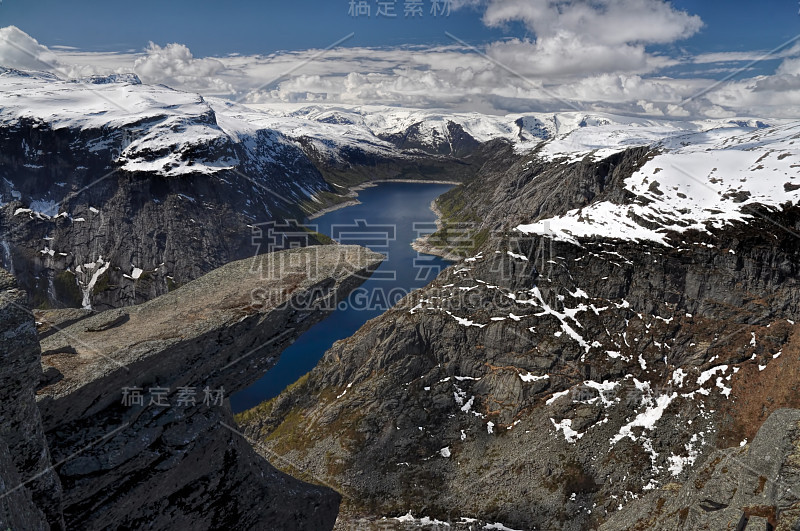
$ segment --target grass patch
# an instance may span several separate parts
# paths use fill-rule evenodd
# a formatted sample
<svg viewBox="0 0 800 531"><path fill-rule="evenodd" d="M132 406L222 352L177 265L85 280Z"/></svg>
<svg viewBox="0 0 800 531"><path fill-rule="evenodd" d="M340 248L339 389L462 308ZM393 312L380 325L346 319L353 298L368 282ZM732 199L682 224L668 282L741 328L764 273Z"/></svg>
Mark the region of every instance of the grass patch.
<svg viewBox="0 0 800 531"><path fill-rule="evenodd" d="M55 274L53 281L55 291L57 298L65 303L69 307L73 307L80 308L82 305L83 295L77 283L75 275L70 271L63 271Z"/></svg>
<svg viewBox="0 0 800 531"><path fill-rule="evenodd" d="M238 425L248 424L254 421L268 417L271 415L277 396L263 402L252 408L237 414L234 417ZM296 389L299 389L307 384L311 372L304 375L281 392L279 396Z"/></svg>
<svg viewBox="0 0 800 531"><path fill-rule="evenodd" d="M169 277L166 277L166 281L168 292L171 292L177 289L178 289L179 285L175 282L173 278Z"/></svg>
<svg viewBox="0 0 800 531"><path fill-rule="evenodd" d="M489 235L489 229L473 227L469 224L460 223L455 225L446 222L440 230L429 236L427 242L431 245L462 257L467 257L475 255L480 248L488 241Z"/></svg>
<svg viewBox="0 0 800 531"><path fill-rule="evenodd" d="M110 277L108 270L98 278L94 286L92 291L92 295L96 295L105 291L111 288Z"/></svg>

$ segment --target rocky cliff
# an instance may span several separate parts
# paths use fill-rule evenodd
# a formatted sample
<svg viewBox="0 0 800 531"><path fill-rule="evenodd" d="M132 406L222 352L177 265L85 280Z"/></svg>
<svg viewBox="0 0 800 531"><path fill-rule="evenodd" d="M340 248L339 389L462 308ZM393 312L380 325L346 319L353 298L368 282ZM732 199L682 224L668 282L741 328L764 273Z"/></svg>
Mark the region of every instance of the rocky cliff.
<svg viewBox="0 0 800 531"><path fill-rule="evenodd" d="M772 488L773 476L793 478L794 413L777 410L798 407L798 235L800 231L797 124L669 123L579 115L491 119L475 115L449 117L387 109L376 112L309 109L275 115L158 86L141 85L132 75L70 82L45 74L1 69L0 74L0 256L40 311L43 374L24 293L2 279L5 338L0 444L1 516L11 527L59 527L330 528L342 493L344 512L338 525L425 525L435 518L463 527L570 529L729 524L767 519L770 524L794 527L795 496ZM316 247L218 266L290 237L302 245L321 239L285 222L343 201L351 184L389 177L467 180L437 203L443 226L426 244L464 259L433 282L331 349L317 368L282 395L239 417L246 431L240 433L223 398L267 371L281 350L362 279L380 257L348 247ZM772 443L779 445L780 466L762 458ZM64 305L86 309L66 313L46 308ZM284 471L324 486L303 485ZM38 381L38 409L30 398Z"/></svg>
<svg viewBox="0 0 800 531"><path fill-rule="evenodd" d="M424 124L424 116L398 127L373 132L365 125L338 121L328 116L298 117L269 115L226 101L141 83L133 75L66 81L47 73L0 68L0 242L0 264L14 274L36 308L84 307L102 310L145 302L228 262L252 255L259 226L274 221L277 234L297 232L296 223L310 214L348 200L348 187L368 180L393 178L461 181L476 172L485 157L481 144L454 121L444 121L433 128ZM307 234L308 243L320 242L314 234Z"/></svg>
<svg viewBox="0 0 800 531"><path fill-rule="evenodd" d="M0 368L0 527L7 529L61 529L64 523L61 514L62 489L58 478L54 471L34 393L41 376L40 353L33 316L27 308L26 296L17 286L13 276L0 269L0 355L2 359Z"/></svg>
<svg viewBox="0 0 800 531"><path fill-rule="evenodd" d="M174 291L143 304L93 315L49 316L50 335L41 335L42 363L32 314L25 308L26 298L6 272L2 275L3 353L0 452L0 519L5 527L28 529L98 529L125 527L216 529L331 529L338 511L339 495L329 488L303 483L275 469L253 449L252 442L237 429L226 397L258 379L277 361L281 351L305 330L332 310L340 299L365 280L384 257L363 248L337 245L284 251L228 264Z"/></svg>
<svg viewBox="0 0 800 531"><path fill-rule="evenodd" d="M798 408L800 356L797 237L800 213L791 187L792 129L734 133L719 146L696 140L698 146L680 146L693 171L681 182L668 146L647 146L558 158L541 151L520 155L499 153L484 166L479 177L443 197L438 204L446 217L439 244L452 246L454 224L469 223L468 257L348 339L338 342L308 377L275 399L241 416L248 434L292 462L302 464L339 489L344 497L342 527L360 518L375 519L413 514L462 524L472 517L521 529L584 529L613 524L612 515L653 490L689 484L703 462L720 449L746 447L771 413L783 407ZM718 496L713 503L730 504L731 514L747 512L737 498ZM774 509L788 512L796 500L787 494ZM729 156L737 158L736 165L725 166ZM773 194L769 179L779 182Z"/></svg>
<svg viewBox="0 0 800 531"><path fill-rule="evenodd" d="M311 209L300 204L332 190L299 147L275 130L243 126L219 115L203 97L163 87L143 85L134 78L115 78L104 84L72 83L47 74L1 69L3 92L0 115L0 249L3 265L15 274L35 307L90 307L105 309L147 301L232 260L253 255L253 226L263 222L302 218Z"/></svg>
<svg viewBox="0 0 800 531"><path fill-rule="evenodd" d="M666 530L681 529L794 530L800 523L800 410L778 410L767 419L751 442L743 446L714 451L689 477L683 485L673 483L638 500L609 520L601 529L641 529Z"/></svg>
<svg viewBox="0 0 800 531"><path fill-rule="evenodd" d="M339 300L368 276L384 257L356 246L316 246L230 263L170 293L143 304L88 317L42 340L43 360L49 377L38 393L38 403L54 460L65 462L58 470L64 490L64 515L68 528L97 529L112 527L133 527L212 529L323 529L332 527L340 497L330 489L305 484L278 471L256 453L234 423L225 397L254 382L275 363L281 351L306 329L333 309Z"/></svg>
<svg viewBox="0 0 800 531"><path fill-rule="evenodd" d="M297 232L289 222L349 200L348 188L365 181L390 178L463 181L473 177L489 158L496 155L498 142L531 148L543 141L595 124L610 126L616 119L576 113L496 116L475 113L453 114L391 108L330 108L311 106L294 111L257 110L227 101L140 83L133 74L64 81L49 73L22 71L0 67L0 240L0 264L15 274L37 308L88 307L103 310L147 301L230 261L252 255L255 227L274 221L283 233ZM660 132L705 129L710 124L657 124ZM655 125L651 120L624 119L619 124L632 129Z"/></svg>

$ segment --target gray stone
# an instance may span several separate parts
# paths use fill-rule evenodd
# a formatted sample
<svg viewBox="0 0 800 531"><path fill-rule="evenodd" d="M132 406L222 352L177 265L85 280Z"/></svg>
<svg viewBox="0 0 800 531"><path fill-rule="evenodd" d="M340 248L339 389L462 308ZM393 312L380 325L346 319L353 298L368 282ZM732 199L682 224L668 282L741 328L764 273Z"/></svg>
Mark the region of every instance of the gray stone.
<svg viewBox="0 0 800 531"><path fill-rule="evenodd" d="M747 525L741 529L764 530L768 523L776 530L794 530L800 526L800 410L781 409L773 413L762 426L754 440L745 447L720 450L714 453L690 475L679 490L659 490L635 502L613 516L600 528L606 531L640 528L659 530L686 529L736 529L740 523Z"/></svg>
<svg viewBox="0 0 800 531"><path fill-rule="evenodd" d="M13 512L19 509L23 520L18 520L13 514L5 517L12 528L11 522L28 521L35 529L50 526L59 529L64 525L61 516L61 487L57 475L53 470L40 414L37 408L34 393L41 377L40 350L33 315L27 307L27 298L24 292L18 289L14 278L4 270L0 269L0 441L3 446L0 470L3 480L3 490L14 493L2 502L7 509ZM30 496L28 503L18 499ZM21 484L25 487L17 491L13 491ZM35 506L35 512L31 507L32 502Z"/></svg>
<svg viewBox="0 0 800 531"><path fill-rule="evenodd" d="M339 495L331 489L304 483L277 470L254 450L249 439L239 432L226 400L208 401L204 391L224 390L224 398L258 380L277 360L281 351L305 330L324 317L383 260L383 256L360 247L334 245L285 251L229 264L152 301L87 317L42 340L44 350L61 353L70 346L77 354L52 354L43 361L64 377L40 389L38 400L55 460L66 460L59 470L65 494L64 515L68 526L84 529L128 528L231 529L332 529L338 511ZM122 400L131 389L141 389L143 404ZM162 388L164 407L151 403L156 388Z"/></svg>
<svg viewBox="0 0 800 531"><path fill-rule="evenodd" d="M800 321L799 250L793 238L756 219L709 234L689 233L672 236L671 246L603 238L582 239L579 245L513 233L512 227L602 200L624 204L638 200L625 191L623 181L651 155L646 148L634 148L602 160L567 164L543 162L532 155L517 157L501 150L483 168L481 177L447 193L439 201L442 211L474 220L488 236L475 260L460 262L381 316L365 324L354 336L333 346L309 376L273 400L240 417L248 435L342 491L344 512L353 517L373 518L411 513L444 520L461 516L501 522L510 527L573 530L595 528L651 490L685 480L695 468L674 469L673 459L686 457L690 446L697 468L719 445L730 444L732 424L759 426L771 411L767 403L760 413L732 420L735 408L760 392L758 364L767 361L793 337L791 321ZM709 483L709 511L732 495L734 486L721 481ZM651 426L636 425L639 415L655 414L657 399L670 399ZM718 375L698 384L701 372L723 364L729 367L718 383ZM790 225L800 220L800 208L782 213ZM672 377L678 367L688 375L680 386ZM582 306L573 319L555 314ZM582 345L566 330L565 324L586 343ZM595 388L607 382L613 387L601 393ZM751 346L751 331L759 335L756 347ZM797 363L785 353L781 362ZM529 260L510 257L508 250ZM447 446L450 458L440 455Z"/></svg>

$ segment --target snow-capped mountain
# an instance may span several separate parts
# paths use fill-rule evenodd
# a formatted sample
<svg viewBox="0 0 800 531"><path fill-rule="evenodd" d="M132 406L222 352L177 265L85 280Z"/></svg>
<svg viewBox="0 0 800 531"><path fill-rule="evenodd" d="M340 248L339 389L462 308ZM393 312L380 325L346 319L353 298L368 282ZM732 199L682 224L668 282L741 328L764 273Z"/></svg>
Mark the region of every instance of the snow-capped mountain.
<svg viewBox="0 0 800 531"><path fill-rule="evenodd" d="M734 124L705 131L653 139L652 148L660 151L624 182L625 189L635 199L624 204L608 200L599 201L556 217L541 219L531 224L520 225L518 229L526 233L547 234L557 239L576 242L582 237L603 236L634 240L649 240L666 244L669 234L720 229L734 221L748 221L758 214L753 210L756 205L779 211L783 204L797 204L800 199L800 152L794 145L800 134L800 124L795 122L767 128L754 124ZM620 140L613 135L604 138L592 156L599 158L624 148L633 135L626 130L626 137L613 148L612 143ZM567 137L582 136L577 131ZM587 154L579 149L578 157ZM551 143L544 151L552 151Z"/></svg>
<svg viewBox="0 0 800 531"><path fill-rule="evenodd" d="M116 305L157 295L230 260L254 254L253 227L260 222L304 217L320 195L334 191L296 143L275 130L242 125L224 117L219 120L212 106L200 96L159 86L141 84L132 75L67 82L49 74L3 69L0 73L0 193L3 265L14 272L39 305Z"/></svg>
<svg viewBox="0 0 800 531"><path fill-rule="evenodd" d="M537 528L562 528L567 517L577 527L590 528L651 491L691 477L699 463L723 445L745 448L771 409L800 406L791 390L757 411L730 405L763 403L761 392L786 371L797 371L796 345L786 348L798 319L796 230L800 195L798 123L749 119L682 122L575 112L499 116L379 107L311 106L248 106L151 85L125 75L67 81L48 74L2 69L0 77L0 256L38 307L65 305L99 309L128 305L158 296L223 264L265 250L274 221L296 231L289 221L346 199L349 185L387 177L450 178L464 182L437 200L446 225L454 220L474 223L474 253L334 349L304 382L286 391L267 418L251 417L250 436L262 437L264 427L281 426L289 410L314 420L311 429L283 429L277 451L300 448L302 464L385 515L401 507L438 506L443 511L485 517L523 527L537 506ZM367 470L340 464L366 455L377 465ZM419 484L432 487L420 497Z"/></svg>
<svg viewBox="0 0 800 531"><path fill-rule="evenodd" d="M497 151L491 141L513 146L511 157L533 152L538 161L566 163L589 157L595 161L636 145L674 151L681 158L690 152L707 173L715 166L704 152L719 143L719 151L732 152L735 135L765 134L762 144L777 141L781 133L757 132L764 124L753 120L685 122L614 116L600 113L535 113L500 116L373 106L246 105L143 83L134 75L99 76L65 81L51 74L1 68L0 77L0 207L5 231L0 246L3 265L19 275L22 285L42 303L93 305L93 299L111 305L156 295L217 265L253 253L253 225L274 220L297 219L346 199L349 186L368 180L395 178L470 180ZM654 161L630 182L631 192L648 199L629 208L648 220L673 205L665 203L680 178L667 162ZM597 204L594 215L659 239L656 229L639 227L611 204ZM792 162L777 155L751 164L763 166L774 158L786 169ZM695 224L704 222L702 207L695 205ZM654 176L662 184L663 198L652 185ZM739 192L762 193L742 183ZM773 182L768 190L779 191L785 182ZM552 220L547 226L559 231L561 221ZM580 233L569 216L562 222ZM754 178L772 167L747 174ZM744 136L737 150L750 145ZM790 142L788 125L782 143ZM528 222L524 230L538 230Z"/></svg>
<svg viewBox="0 0 800 531"><path fill-rule="evenodd" d="M462 260L330 349L312 372L265 406L243 415L245 432L270 450L315 473L357 502L346 509L412 523L414 514L427 524L448 517L454 530L467 518L497 522L514 529L724 529L763 513L794 526L799 497L781 484L768 488L769 478L797 478L797 428L798 320L800 187L796 123L763 124L756 121L660 122L616 117L556 115L565 128L537 146L496 146L496 156L474 178L437 199L444 229L427 243L457 252L473 244Z"/></svg>
<svg viewBox="0 0 800 531"><path fill-rule="evenodd" d="M279 161L282 150L295 148L276 131L252 128L243 131L234 131L234 138L218 124L214 109L200 95L173 90L161 85L144 85L133 75L97 76L81 80L63 81L53 75L0 68L0 126L12 127L20 123L29 123L55 131L73 130L82 133L80 146L92 153L111 151L120 170L131 172L147 172L166 177L194 174L212 174L246 165L265 170L264 164ZM26 155L36 164L37 151L28 151ZM91 131L103 132L96 138L84 138ZM237 144L247 145L243 152L237 152ZM116 136L116 131L125 132L121 139Z"/></svg>
<svg viewBox="0 0 800 531"><path fill-rule="evenodd" d="M493 115L375 106L260 104L238 106L223 100L211 100L216 104L225 105L224 110L218 109L219 114L236 112L244 120L276 128L291 138L309 137L329 146L359 145L391 150L404 147L435 153L455 153L453 128L479 144L500 138L514 144L517 152L525 152L545 143L541 153L551 159L569 156L572 160L599 149L605 150L595 155L620 151L630 146L653 144L665 139L679 139L683 136L716 129L757 128L767 127L766 123L756 119L676 121L614 115L603 113L570 112Z"/></svg>

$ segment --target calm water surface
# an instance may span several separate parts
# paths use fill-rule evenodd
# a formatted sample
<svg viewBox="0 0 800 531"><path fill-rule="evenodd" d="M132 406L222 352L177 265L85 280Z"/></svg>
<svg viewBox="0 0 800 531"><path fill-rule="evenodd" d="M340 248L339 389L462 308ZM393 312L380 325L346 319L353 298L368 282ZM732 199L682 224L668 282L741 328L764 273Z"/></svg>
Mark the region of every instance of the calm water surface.
<svg viewBox="0 0 800 531"><path fill-rule="evenodd" d="M358 288L328 317L308 330L283 352L277 364L263 377L250 387L232 396L231 403L234 412L240 412L276 396L286 387L314 368L323 355L336 341L353 335L366 321L381 314L411 290L425 286L434 279L440 270L448 266L449 262L434 256L416 253L410 245L418 236L433 232L436 217L430 209L430 203L453 185L415 183L383 183L359 192L361 204L336 210L309 222L310 226L317 225L316 230L331 237L344 244L359 244L386 255L386 259L371 277Z"/></svg>

